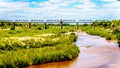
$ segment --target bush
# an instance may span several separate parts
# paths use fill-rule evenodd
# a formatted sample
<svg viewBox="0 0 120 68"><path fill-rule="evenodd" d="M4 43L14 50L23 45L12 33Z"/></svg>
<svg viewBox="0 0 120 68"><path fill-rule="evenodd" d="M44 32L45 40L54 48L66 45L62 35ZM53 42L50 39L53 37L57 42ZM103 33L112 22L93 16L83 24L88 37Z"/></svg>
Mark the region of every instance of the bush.
<svg viewBox="0 0 120 68"><path fill-rule="evenodd" d="M69 38L71 42L75 42L77 39L77 35L76 37L75 33L71 33L70 36L70 38Z"/></svg>
<svg viewBox="0 0 120 68"><path fill-rule="evenodd" d="M116 29L114 29L112 33L115 34L120 32L120 30Z"/></svg>
<svg viewBox="0 0 120 68"><path fill-rule="evenodd" d="M118 33L117 34L117 39L120 40L120 32Z"/></svg>
<svg viewBox="0 0 120 68"><path fill-rule="evenodd" d="M42 27L37 27L37 30L42 30Z"/></svg>
<svg viewBox="0 0 120 68"><path fill-rule="evenodd" d="M60 31L60 33L66 33L66 31L62 31L64 30Z"/></svg>
<svg viewBox="0 0 120 68"><path fill-rule="evenodd" d="M68 30L71 32L75 32L75 30L73 29Z"/></svg>
<svg viewBox="0 0 120 68"><path fill-rule="evenodd" d="M8 32L10 33L8 34L15 34L23 32L20 30L12 30Z"/></svg>
<svg viewBox="0 0 120 68"><path fill-rule="evenodd" d="M91 26L81 26L80 28L87 33L93 35L98 35L102 37L104 37L108 40L114 39L115 40L116 39L116 35L102 28L97 26L96 29L92 29L94 28Z"/></svg>
<svg viewBox="0 0 120 68"><path fill-rule="evenodd" d="M119 48L120 46L120 31L118 34L117 32L117 38Z"/></svg>
<svg viewBox="0 0 120 68"><path fill-rule="evenodd" d="M19 26L24 26L24 24L20 23Z"/></svg>
<svg viewBox="0 0 120 68"><path fill-rule="evenodd" d="M118 43L118 47L120 47L120 40L118 40L117 43Z"/></svg>
<svg viewBox="0 0 120 68"><path fill-rule="evenodd" d="M11 30L15 30L15 27L13 26L9 29Z"/></svg>
<svg viewBox="0 0 120 68"><path fill-rule="evenodd" d="M75 37L75 33L70 33L70 35L74 35Z"/></svg>
<svg viewBox="0 0 120 68"><path fill-rule="evenodd" d="M111 36L107 36L105 37L107 40L111 40Z"/></svg>
<svg viewBox="0 0 120 68"><path fill-rule="evenodd" d="M89 25L85 23L83 26L87 26Z"/></svg>
<svg viewBox="0 0 120 68"><path fill-rule="evenodd" d="M30 26L32 26L36 27L38 25L34 23Z"/></svg>

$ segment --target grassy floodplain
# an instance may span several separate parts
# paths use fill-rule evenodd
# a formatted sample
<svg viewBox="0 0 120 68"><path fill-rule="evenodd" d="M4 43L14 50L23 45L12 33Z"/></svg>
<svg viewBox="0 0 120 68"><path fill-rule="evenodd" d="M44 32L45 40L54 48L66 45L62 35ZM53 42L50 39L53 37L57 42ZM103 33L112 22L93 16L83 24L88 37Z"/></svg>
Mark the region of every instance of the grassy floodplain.
<svg viewBox="0 0 120 68"><path fill-rule="evenodd" d="M108 40L117 40L120 46L119 40L120 42L120 20L112 20L110 21L106 20L108 21L103 20L99 22L97 21L95 21L91 24L85 24L80 26L80 29L83 31L87 32L88 34L102 36L100 37L104 37Z"/></svg>
<svg viewBox="0 0 120 68"><path fill-rule="evenodd" d="M93 35L97 35L103 37L104 37L108 40L116 40L116 35L112 33L113 31L113 30L102 28L98 26L94 29L93 26L89 25L85 26L80 26L80 29L84 31L89 34Z"/></svg>
<svg viewBox="0 0 120 68"><path fill-rule="evenodd" d="M75 30L75 26L66 25L63 29L60 29L60 26L56 25L47 25L47 29L44 29L43 25L41 24L32 24L32 26L31 28L27 28L24 24L17 24L14 30L11 30L12 26L9 22L9 24L7 23L0 23L0 68L20 68L31 65L37 64L41 64L51 62L61 61L70 60L78 56L79 52L79 51L78 47L74 44L72 43L76 41L77 37L74 33L72 33L69 35L64 33L69 32L74 32Z"/></svg>

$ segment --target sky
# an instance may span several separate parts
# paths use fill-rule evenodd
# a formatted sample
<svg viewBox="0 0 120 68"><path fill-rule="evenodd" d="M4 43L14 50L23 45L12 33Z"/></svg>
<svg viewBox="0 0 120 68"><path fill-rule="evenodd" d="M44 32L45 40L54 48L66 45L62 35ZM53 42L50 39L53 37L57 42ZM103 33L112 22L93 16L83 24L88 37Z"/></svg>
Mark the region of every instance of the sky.
<svg viewBox="0 0 120 68"><path fill-rule="evenodd" d="M49 19L73 19L77 20L82 19L90 19L94 20L98 19L102 19L107 20L105 19L111 20L116 19L120 19L120 1L114 0L0 0L0 19L6 19L10 20L9 19L13 20L18 19L28 19L26 20L37 19L35 20L40 19L46 20Z"/></svg>

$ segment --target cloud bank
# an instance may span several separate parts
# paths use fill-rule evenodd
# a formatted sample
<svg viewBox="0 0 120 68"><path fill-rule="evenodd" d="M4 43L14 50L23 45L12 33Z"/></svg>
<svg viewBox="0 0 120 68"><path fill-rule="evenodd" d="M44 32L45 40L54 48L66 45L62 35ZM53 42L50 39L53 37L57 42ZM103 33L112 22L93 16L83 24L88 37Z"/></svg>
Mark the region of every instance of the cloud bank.
<svg viewBox="0 0 120 68"><path fill-rule="evenodd" d="M75 20L84 19L94 19L92 20L99 19L120 19L120 3L119 1L111 0L96 0L98 1L94 0L43 0L39 1L31 0L0 0L0 19L77 19Z"/></svg>

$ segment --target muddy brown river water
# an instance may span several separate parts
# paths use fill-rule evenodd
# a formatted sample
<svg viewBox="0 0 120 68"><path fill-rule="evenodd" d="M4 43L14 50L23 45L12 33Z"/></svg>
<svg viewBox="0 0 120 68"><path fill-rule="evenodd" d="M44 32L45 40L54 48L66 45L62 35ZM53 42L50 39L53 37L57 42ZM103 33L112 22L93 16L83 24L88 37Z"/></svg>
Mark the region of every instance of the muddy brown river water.
<svg viewBox="0 0 120 68"><path fill-rule="evenodd" d="M80 53L78 57L70 61L57 62L53 62L39 65L28 66L27 68L120 68L120 54L119 49L117 43L112 41L108 41L103 38L102 37L89 35L85 33L81 34L83 35L78 36L78 40L74 43L79 47L80 51Z"/></svg>

